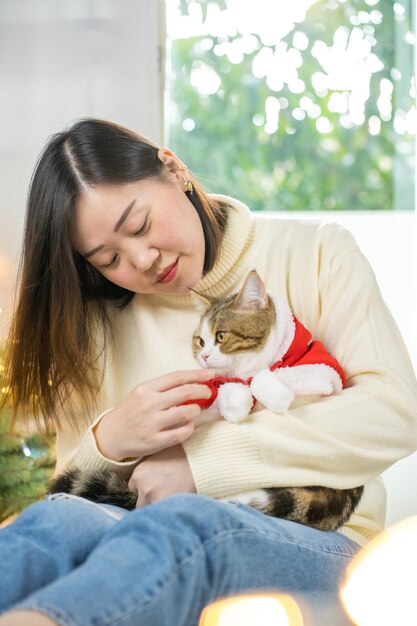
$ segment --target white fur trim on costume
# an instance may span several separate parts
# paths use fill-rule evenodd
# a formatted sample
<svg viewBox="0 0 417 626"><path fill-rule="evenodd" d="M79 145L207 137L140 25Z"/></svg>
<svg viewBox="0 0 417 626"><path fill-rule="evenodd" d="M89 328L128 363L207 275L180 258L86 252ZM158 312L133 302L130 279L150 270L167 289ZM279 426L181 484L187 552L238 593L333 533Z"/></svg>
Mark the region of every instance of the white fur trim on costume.
<svg viewBox="0 0 417 626"><path fill-rule="evenodd" d="M342 390L342 381L338 373L330 366L323 364L307 364L303 365L279 368L273 372L283 384L287 386L293 391L295 395L323 395L340 394Z"/></svg>
<svg viewBox="0 0 417 626"><path fill-rule="evenodd" d="M294 393L285 384L284 385L274 373L268 369L263 369L254 376L250 386L251 391L254 397L269 409L275 412L281 412L286 410L289 406L294 398Z"/></svg>
<svg viewBox="0 0 417 626"><path fill-rule="evenodd" d="M253 402L252 395L250 389L247 385L232 382L223 384L219 388L217 400L220 413L227 421L234 423L240 422L248 416L251 410Z"/></svg>
<svg viewBox="0 0 417 626"><path fill-rule="evenodd" d="M276 346L278 346L277 350L274 356L274 360L269 364L271 365L276 362L281 360L288 350L295 337L295 332L296 328L293 314L289 306L285 301L281 300L275 296L271 296L275 307L276 317L276 323L278 334Z"/></svg>

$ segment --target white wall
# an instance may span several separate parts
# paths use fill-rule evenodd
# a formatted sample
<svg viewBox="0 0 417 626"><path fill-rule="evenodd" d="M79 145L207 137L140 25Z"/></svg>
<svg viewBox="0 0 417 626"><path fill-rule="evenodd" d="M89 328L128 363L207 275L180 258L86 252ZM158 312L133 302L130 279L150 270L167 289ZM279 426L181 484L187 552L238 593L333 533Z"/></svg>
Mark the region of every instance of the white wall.
<svg viewBox="0 0 417 626"><path fill-rule="evenodd" d="M28 184L37 156L50 135L63 129L70 121L80 117L93 116L112 120L135 129L159 143L163 135L162 92L165 73L162 0L1 0L0 7L0 219L0 338L4 333L9 319L10 299L21 237Z"/></svg>

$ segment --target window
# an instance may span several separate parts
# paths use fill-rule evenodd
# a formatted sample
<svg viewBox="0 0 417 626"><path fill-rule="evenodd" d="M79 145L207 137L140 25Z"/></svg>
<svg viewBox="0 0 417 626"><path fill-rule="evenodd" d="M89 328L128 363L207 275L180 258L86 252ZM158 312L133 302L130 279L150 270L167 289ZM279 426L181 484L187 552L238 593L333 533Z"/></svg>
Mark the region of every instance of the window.
<svg viewBox="0 0 417 626"><path fill-rule="evenodd" d="M415 102L414 66L413 0L294 0L290 2L226 0L209 1L167 0L167 25L171 66L169 74L168 142L209 191L233 195L244 201L254 210L386 210L414 208L414 159L417 118Z"/></svg>

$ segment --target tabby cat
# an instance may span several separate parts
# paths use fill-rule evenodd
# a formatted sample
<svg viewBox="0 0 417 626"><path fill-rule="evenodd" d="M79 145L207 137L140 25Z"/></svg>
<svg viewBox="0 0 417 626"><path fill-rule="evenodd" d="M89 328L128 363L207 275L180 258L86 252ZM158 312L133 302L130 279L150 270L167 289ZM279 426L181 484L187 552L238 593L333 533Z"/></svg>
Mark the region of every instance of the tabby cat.
<svg viewBox="0 0 417 626"><path fill-rule="evenodd" d="M233 423L251 418L251 412L265 407L275 412L285 411L297 395L328 395L341 392L344 382L344 373L337 361L328 354L321 343L311 340L311 335L294 316L286 303L267 293L265 285L255 270L248 275L240 291L236 294L220 299L210 298L193 291L193 300L202 313L199 327L193 338L193 354L202 367L209 367L217 373L217 377L206 383L212 391L211 399L199 402L204 409L196 421L198 425L218 418L218 412L225 419ZM347 522L362 496L363 486L344 490L317 486L300 487L270 487L232 496L234 500L239 500L269 515L290 520L322 530L335 530ZM128 509L135 509L138 492L128 489L127 482L112 471L94 470L82 470L75 468L66 471L51 482L50 493L63 492L75 494L97 502L115 504Z"/></svg>

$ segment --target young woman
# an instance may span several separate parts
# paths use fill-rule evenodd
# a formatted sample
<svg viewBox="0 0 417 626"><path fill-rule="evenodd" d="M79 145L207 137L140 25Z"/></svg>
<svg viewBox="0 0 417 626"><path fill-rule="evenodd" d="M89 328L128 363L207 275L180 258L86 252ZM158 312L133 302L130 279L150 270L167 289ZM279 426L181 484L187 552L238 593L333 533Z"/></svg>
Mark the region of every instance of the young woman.
<svg viewBox="0 0 417 626"><path fill-rule="evenodd" d="M133 132L109 122L87 119L54 136L45 148L34 173L29 196L19 298L8 345L8 369L16 412L55 427L57 432L57 471L70 467L114 469L139 493L137 508L132 512L74 497L54 497L27 508L12 525L1 531L0 624L121 625L194 626L205 604L221 596L250 589L274 588L336 604L340 582L348 561L384 524L384 490L378 475L417 447L417 385L402 339L380 295L373 273L350 234L337 225L254 216L239 200L205 194L185 166L172 152L155 146ZM200 409L196 404L178 405L205 396L200 383L211 375L195 368L191 338L200 316L190 302L189 287L216 297L236 292L251 269L256 268L270 291L287 300L297 316L343 365L348 383L341 395L299 404L280 416L263 409L238 426L222 420L194 428ZM347 489L364 484L366 490L354 515L339 532L323 532L289 521L270 518L242 504L218 501L243 491L271 486L321 485Z"/></svg>

